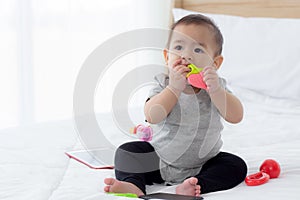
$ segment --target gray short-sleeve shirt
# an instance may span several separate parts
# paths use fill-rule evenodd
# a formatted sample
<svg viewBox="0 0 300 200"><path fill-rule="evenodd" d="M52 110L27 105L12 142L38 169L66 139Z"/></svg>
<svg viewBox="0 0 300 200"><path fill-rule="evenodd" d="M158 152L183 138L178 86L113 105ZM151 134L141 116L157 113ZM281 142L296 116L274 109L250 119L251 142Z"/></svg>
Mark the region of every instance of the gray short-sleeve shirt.
<svg viewBox="0 0 300 200"><path fill-rule="evenodd" d="M168 183L180 183L188 177L195 176L200 172L201 168L206 161L218 154L222 146L221 133L223 126L221 122L221 117L218 110L213 104L208 94L205 90L200 90L200 92L193 94L188 94L182 93L179 98L177 103L168 115L165 120L157 124L153 124L154 135L151 143L154 147L160 158L160 171L163 179ZM149 98L159 93L168 85L169 79L166 74L160 74L155 77L157 84L150 92ZM220 77L221 86L225 88L226 81Z"/></svg>

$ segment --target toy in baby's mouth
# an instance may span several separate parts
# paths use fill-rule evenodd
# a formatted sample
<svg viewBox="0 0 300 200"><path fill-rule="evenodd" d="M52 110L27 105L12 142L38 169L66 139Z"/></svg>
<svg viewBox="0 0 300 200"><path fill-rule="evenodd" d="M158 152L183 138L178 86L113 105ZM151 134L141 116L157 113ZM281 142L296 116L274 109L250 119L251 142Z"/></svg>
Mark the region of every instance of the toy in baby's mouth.
<svg viewBox="0 0 300 200"><path fill-rule="evenodd" d="M268 159L264 161L260 167L260 172L254 174L248 175L245 179L245 183L249 186L255 186L263 184L267 182L268 182L269 179L276 178L279 176L280 172L280 167L279 163L272 159Z"/></svg>
<svg viewBox="0 0 300 200"><path fill-rule="evenodd" d="M136 135L140 140L145 141L151 141L153 136L153 131L151 127L149 126L147 126L139 124L140 125L138 125L133 128L132 128L130 132L133 134L137 134Z"/></svg>
<svg viewBox="0 0 300 200"><path fill-rule="evenodd" d="M199 68L197 67L193 64L189 64L188 67L192 70L187 74L186 78L187 76L188 83L197 88L201 88L206 90L207 88L207 86L203 80L203 68Z"/></svg>

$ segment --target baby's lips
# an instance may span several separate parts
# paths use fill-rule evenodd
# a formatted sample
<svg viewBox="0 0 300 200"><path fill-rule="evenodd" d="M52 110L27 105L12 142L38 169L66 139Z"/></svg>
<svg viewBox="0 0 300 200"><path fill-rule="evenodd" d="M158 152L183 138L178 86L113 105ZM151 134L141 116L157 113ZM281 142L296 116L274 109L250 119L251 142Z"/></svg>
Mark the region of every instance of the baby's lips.
<svg viewBox="0 0 300 200"><path fill-rule="evenodd" d="M187 62L183 62L181 61L185 59L179 59L177 60L173 63L173 67L175 67L179 65L184 65L182 66L188 67L188 65L192 64Z"/></svg>

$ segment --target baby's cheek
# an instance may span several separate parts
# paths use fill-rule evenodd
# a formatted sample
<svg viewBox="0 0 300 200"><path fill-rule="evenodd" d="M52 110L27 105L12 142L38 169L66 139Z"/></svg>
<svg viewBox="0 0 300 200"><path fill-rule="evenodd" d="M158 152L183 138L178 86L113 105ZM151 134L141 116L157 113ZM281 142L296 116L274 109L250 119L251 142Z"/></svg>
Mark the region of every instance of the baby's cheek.
<svg viewBox="0 0 300 200"><path fill-rule="evenodd" d="M179 59L180 59L182 58L178 55L173 53L170 53L169 56L169 60L175 61Z"/></svg>

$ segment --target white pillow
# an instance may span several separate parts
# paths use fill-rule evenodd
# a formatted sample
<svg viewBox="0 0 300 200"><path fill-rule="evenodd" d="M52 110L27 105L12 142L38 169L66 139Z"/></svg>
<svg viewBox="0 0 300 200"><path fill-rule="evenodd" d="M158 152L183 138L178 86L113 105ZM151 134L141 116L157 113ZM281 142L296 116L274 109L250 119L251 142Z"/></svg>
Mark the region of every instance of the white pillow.
<svg viewBox="0 0 300 200"><path fill-rule="evenodd" d="M248 18L226 15L208 14L204 14L212 19L218 26L223 34L224 40L223 52L224 60L223 64L219 72L220 75L225 77L230 85L244 88L256 91L272 97L300 100L300 35L300 19ZM197 13L191 11L180 9L174 9L173 11L175 22L187 14Z"/></svg>

